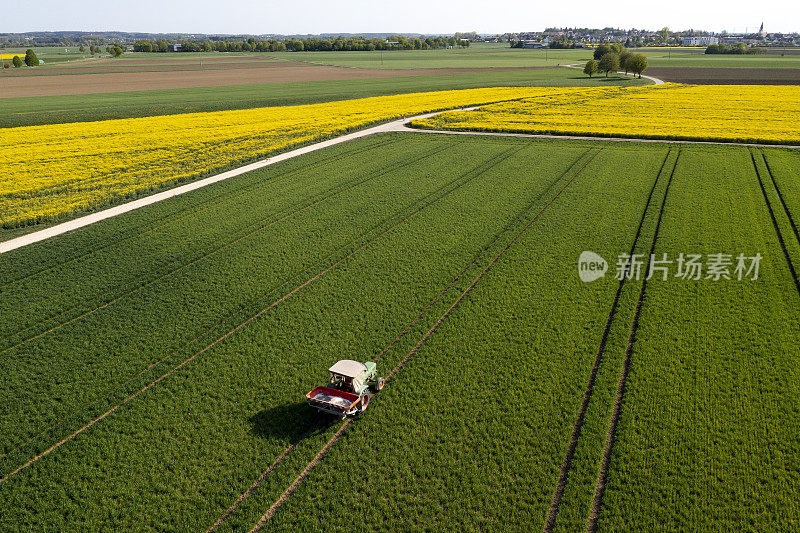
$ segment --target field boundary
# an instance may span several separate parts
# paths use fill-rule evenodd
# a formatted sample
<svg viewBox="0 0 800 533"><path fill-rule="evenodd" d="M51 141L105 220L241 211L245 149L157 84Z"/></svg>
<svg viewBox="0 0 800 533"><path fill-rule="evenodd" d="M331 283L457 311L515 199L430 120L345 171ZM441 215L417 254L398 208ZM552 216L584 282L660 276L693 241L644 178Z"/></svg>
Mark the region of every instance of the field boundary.
<svg viewBox="0 0 800 533"><path fill-rule="evenodd" d="M556 520L562 497L567 485L569 473L577 447L583 424L592 396L597 375L605 353L607 342L627 278L627 272L631 265L626 264L623 269L616 293L609 312L584 394L582 402L573 425L573 429L568 447L553 494L543 530L546 533L552 532L555 527ZM630 257L634 254L651 205L652 199L662 175L667 162L672 152L672 148L669 148L661 165L651 188L634 237L630 253Z"/></svg>
<svg viewBox="0 0 800 533"><path fill-rule="evenodd" d="M397 123L401 124L406 120L428 118L442 111L438 111L387 122L310 144L223 172L154 194L54 225L54 226L0 242L0 254L7 252L88 226L95 223L157 203L243 174L345 142L380 133L393 131Z"/></svg>
<svg viewBox="0 0 800 533"><path fill-rule="evenodd" d="M411 358L438 329L483 277L552 203L559 198L566 188L572 183L603 149L599 147L584 163L550 200L523 226L480 272L444 313L423 336L420 340L385 378L386 383L392 380ZM263 528L305 479L332 447L344 434L352 420L347 420L337 432L323 447L320 451L295 479L291 484L262 516L249 533L255 533Z"/></svg>
<svg viewBox="0 0 800 533"><path fill-rule="evenodd" d="M474 135L544 139L623 142L631 143L693 144L723 146L740 146L760 148L777 148L800 149L800 145L776 143L754 143L714 140L684 139L677 139L666 137L645 137L617 137L598 134L594 135L551 134L545 133L540 134L513 132L500 129L496 130L448 130L432 129L425 127L411 126L407 121L391 131L460 135ZM413 117L408 120L413 120L418 117ZM442 113L438 112L430 116ZM401 121L395 121L393 125Z"/></svg>
<svg viewBox="0 0 800 533"><path fill-rule="evenodd" d="M596 482L591 509L587 521L586 532L593 533L597 531L599 515L601 509L616 433L623 404L624 394L628 377L635 338L644 301L647 282L647 278L645 274L641 284L634 313L619 379L613 408L610 420L601 461L600 471ZM657 241L661 223L665 209L670 188L681 154L679 149L665 188L663 198L655 226L652 241L645 268L645 272L649 272Z"/></svg>
<svg viewBox="0 0 800 533"><path fill-rule="evenodd" d="M29 279L34 276L50 271L126 241L136 239L189 217L210 209L228 193L225 192L199 202L196 208L186 207L131 229L129 234L122 236L117 240L68 258L20 277L3 282L0 286L0 294L10 285ZM231 200L248 193L259 189L278 180L287 178L293 172L303 172L317 165L323 165L337 160L339 156L325 157L319 161L304 164L286 173L278 175L271 179L253 184L247 184L230 192L227 200ZM377 142L358 150L349 151L348 155L358 155L393 144L395 140L386 140Z"/></svg>
<svg viewBox="0 0 800 533"><path fill-rule="evenodd" d="M17 237L0 242L0 255L7 252L88 226L92 224L166 200L251 171L256 170L337 144L380 133L395 132L436 133L442 134L498 136L528 138L630 142L721 145L757 147L781 147L800 150L800 145L773 143L751 143L660 138L568 135L537 134L485 131L456 131L415 128L408 126L411 120L429 118L447 110L440 110L435 112L406 117L313 143L186 184L171 188L161 192L108 208Z"/></svg>

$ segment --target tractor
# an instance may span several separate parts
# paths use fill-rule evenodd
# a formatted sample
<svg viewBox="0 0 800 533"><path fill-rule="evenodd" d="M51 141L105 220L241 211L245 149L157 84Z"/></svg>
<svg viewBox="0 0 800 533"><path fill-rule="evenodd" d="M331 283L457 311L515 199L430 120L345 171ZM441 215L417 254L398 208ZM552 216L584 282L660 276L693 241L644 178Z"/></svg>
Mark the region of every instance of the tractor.
<svg viewBox="0 0 800 533"><path fill-rule="evenodd" d="M319 386L315 388L306 395L307 403L320 411L343 418L361 413L368 407L372 394L376 393L383 389L385 382L384 377L377 377L376 362L360 362L352 360L341 360L328 369L330 377L328 386Z"/></svg>

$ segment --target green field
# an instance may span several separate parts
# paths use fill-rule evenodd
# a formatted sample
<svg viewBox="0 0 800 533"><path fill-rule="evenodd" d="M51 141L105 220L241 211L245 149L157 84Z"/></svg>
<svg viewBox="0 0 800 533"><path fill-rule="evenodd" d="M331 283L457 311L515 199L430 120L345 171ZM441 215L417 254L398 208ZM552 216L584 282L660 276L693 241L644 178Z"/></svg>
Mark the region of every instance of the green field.
<svg viewBox="0 0 800 533"><path fill-rule="evenodd" d="M554 530L585 529L599 477L601 481L599 529L796 529L800 494L800 398L796 361L800 244L794 221L800 207L797 151L598 141L539 140L400 133L365 138L275 165L0 256L0 530L151 529L205 530L233 508L222 524L223 530L251 528L285 494L266 530L351 530L354 516L378 530L542 530L550 513ZM762 254L759 280L613 279L616 256L629 253ZM380 375L396 374L365 414L347 425L313 414L303 401L306 392L326 379L326 368L339 359L378 360ZM581 283L575 266L582 251L592 250L610 262L606 278ZM322 449L329 450L314 469L303 471ZM621 411L612 409L620 389Z"/></svg>
<svg viewBox="0 0 800 533"><path fill-rule="evenodd" d="M88 46L86 52L80 52L78 47L32 47L38 58L46 63L36 68L45 68L53 63L58 64L87 58L91 56L88 51ZM0 53L4 56L8 53L10 58L10 52L18 53L22 51L23 55L26 49L17 47L9 50L4 49L0 49Z"/></svg>
<svg viewBox="0 0 800 533"><path fill-rule="evenodd" d="M576 69L556 69L492 72L480 72L452 75L395 77L385 78L209 87L147 91L118 92L101 94L11 98L1 99L0 128L71 122L79 122L169 114L305 104L393 94L428 91L498 86L604 86L609 84L629 86L651 84L649 80L617 76L588 78Z"/></svg>

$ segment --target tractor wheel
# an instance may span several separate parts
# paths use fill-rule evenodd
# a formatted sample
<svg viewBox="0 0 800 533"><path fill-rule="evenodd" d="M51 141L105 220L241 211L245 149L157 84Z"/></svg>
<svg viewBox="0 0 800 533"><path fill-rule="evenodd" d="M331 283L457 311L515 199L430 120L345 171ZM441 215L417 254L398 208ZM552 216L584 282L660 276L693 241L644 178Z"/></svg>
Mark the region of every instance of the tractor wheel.
<svg viewBox="0 0 800 533"><path fill-rule="evenodd" d="M375 390L379 392L380 391L384 388L385 384L385 380L382 376L376 380L375 385Z"/></svg>
<svg viewBox="0 0 800 533"><path fill-rule="evenodd" d="M360 411L358 412L364 412L367 408L371 398L371 396L369 392L365 392L361 399Z"/></svg>

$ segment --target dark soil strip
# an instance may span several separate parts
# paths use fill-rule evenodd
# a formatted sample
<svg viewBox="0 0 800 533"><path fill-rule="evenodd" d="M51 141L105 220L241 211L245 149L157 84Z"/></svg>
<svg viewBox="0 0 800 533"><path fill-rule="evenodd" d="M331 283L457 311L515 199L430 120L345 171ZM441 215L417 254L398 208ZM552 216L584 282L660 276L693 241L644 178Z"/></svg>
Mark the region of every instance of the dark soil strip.
<svg viewBox="0 0 800 533"><path fill-rule="evenodd" d="M765 188L762 177L755 160L752 150L750 152L751 158L759 183L759 185L767 207L782 250L795 285L799 295L800 293L800 282L787 248L785 242L783 235L780 229L770 201Z"/></svg>
<svg viewBox="0 0 800 533"><path fill-rule="evenodd" d="M763 150L760 150L762 158L768 171L770 177L779 199L783 207L797 240L798 244L800 244L800 233L788 206L785 201L782 193L774 177L774 175L770 165Z"/></svg>
<svg viewBox="0 0 800 533"><path fill-rule="evenodd" d="M645 270L640 289L626 348L625 355L617 389L615 401L605 443L600 470L595 489L592 506L587 524L587 532L597 532L599 514L601 509L604 491L606 485L612 451L622 406L626 383L629 371L632 353L645 293L647 278L646 274L650 269L651 262L655 249L670 186L676 170L680 155L679 151L667 182L657 220Z"/></svg>
<svg viewBox="0 0 800 533"><path fill-rule="evenodd" d="M800 69L792 68L745 68L713 67L652 67L647 69L646 73L667 81L692 84L727 84L760 85L800 85Z"/></svg>
<svg viewBox="0 0 800 533"><path fill-rule="evenodd" d="M435 332L474 287L500 258L538 218L563 192L586 167L604 148L599 148L564 185L534 216L525 226L518 231L504 247L476 277L447 310L427 332L414 347L386 377L387 384L392 379ZM274 515L317 465L330 449L342 436L351 423L352 419L348 419L294 481L268 510L251 530L250 533L254 533L260 530Z"/></svg>
<svg viewBox="0 0 800 533"><path fill-rule="evenodd" d="M592 395L597 374L604 354L607 341L618 306L626 279L628 265L625 265L605 326L581 405L574 423L571 437L567 452L561 468L544 527L544 532L551 532L555 526L556 519L561 500L568 481L568 476L577 446L585 416ZM661 166L648 196L630 251L630 256L634 254L656 188L672 150L669 149Z"/></svg>

